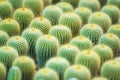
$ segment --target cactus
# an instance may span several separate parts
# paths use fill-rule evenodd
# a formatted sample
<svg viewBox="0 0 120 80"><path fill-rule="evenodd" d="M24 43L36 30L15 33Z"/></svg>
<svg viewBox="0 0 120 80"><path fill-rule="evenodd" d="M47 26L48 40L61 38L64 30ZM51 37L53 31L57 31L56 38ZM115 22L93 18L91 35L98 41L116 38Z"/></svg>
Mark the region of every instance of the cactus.
<svg viewBox="0 0 120 80"><path fill-rule="evenodd" d="M103 30L102 29L99 25L93 24L87 24L83 26L80 31L80 35L87 37L92 41L94 45L97 44L100 38L103 34Z"/></svg>
<svg viewBox="0 0 120 80"><path fill-rule="evenodd" d="M114 60L111 60L106 62L102 65L101 72L101 76L104 77L105 77L109 80L120 80L120 63Z"/></svg>
<svg viewBox="0 0 120 80"><path fill-rule="evenodd" d="M107 4L107 0L99 0L99 2L101 6L101 8L105 5Z"/></svg>
<svg viewBox="0 0 120 80"><path fill-rule="evenodd" d="M91 10L93 11L91 12L95 12L100 10L100 4L98 0L80 0L79 5L78 3L78 7L86 7L90 9Z"/></svg>
<svg viewBox="0 0 120 80"><path fill-rule="evenodd" d="M15 66L14 66L10 68L8 74L7 80L21 80L22 76L21 78L21 72L19 68Z"/></svg>
<svg viewBox="0 0 120 80"><path fill-rule="evenodd" d="M70 66L69 69L68 67L64 74L64 80L87 80L91 80L91 74L88 68L82 65L72 65L74 66ZM71 78L72 78L73 79L71 79Z"/></svg>
<svg viewBox="0 0 120 80"><path fill-rule="evenodd" d="M59 20L59 24L68 26L70 29L72 33L73 37L77 35L79 33L79 29L80 29L82 25L82 21L80 17L76 14L72 12L67 12L69 13L65 13L60 16Z"/></svg>
<svg viewBox="0 0 120 80"><path fill-rule="evenodd" d="M76 36L78 37L73 37L75 38L71 39L70 44L71 44L79 48L80 52L82 50L88 49L91 49L93 46L92 41L90 39L83 36Z"/></svg>
<svg viewBox="0 0 120 80"><path fill-rule="evenodd" d="M43 69L39 69L36 73L34 77L34 80L59 80L58 74L52 69L46 68L41 68Z"/></svg>
<svg viewBox="0 0 120 80"><path fill-rule="evenodd" d="M13 9L14 10L15 10L20 7L22 7L22 4L23 0L16 0L18 1L14 0L5 0L7 1L12 5Z"/></svg>
<svg viewBox="0 0 120 80"><path fill-rule="evenodd" d="M3 19L8 18L12 16L12 6L9 2L2 0L0 0L0 17Z"/></svg>
<svg viewBox="0 0 120 80"><path fill-rule="evenodd" d="M114 5L118 7L120 10L120 0L107 0L107 5L110 4L110 5Z"/></svg>
<svg viewBox="0 0 120 80"><path fill-rule="evenodd" d="M52 57L56 56L57 54L58 49L59 45L59 41L53 36L49 35L44 35L42 36L37 39L36 45L35 48L36 46L36 51L38 62L38 67L44 67L46 63L46 61Z"/></svg>
<svg viewBox="0 0 120 80"><path fill-rule="evenodd" d="M61 15L62 15L63 11L58 7L54 5L52 5L45 7L45 9L43 11L42 16L50 20L52 24L53 25L57 25L58 24L58 20ZM49 13L49 14L48 15L48 13Z"/></svg>
<svg viewBox="0 0 120 80"><path fill-rule="evenodd" d="M109 15L112 21L112 24L116 24L118 22L120 15L120 13L119 8L113 5L108 5L104 6L101 10L103 12Z"/></svg>
<svg viewBox="0 0 120 80"><path fill-rule="evenodd" d="M60 1L70 3L75 9L77 7L80 0L62 0Z"/></svg>
<svg viewBox="0 0 120 80"><path fill-rule="evenodd" d="M107 33L111 33L117 35L120 39L120 24L117 24L110 26L108 29Z"/></svg>
<svg viewBox="0 0 120 80"><path fill-rule="evenodd" d="M2 46L6 45L7 41L9 38L8 34L5 32L1 30L0 31L0 46Z"/></svg>
<svg viewBox="0 0 120 80"><path fill-rule="evenodd" d="M44 8L45 7L52 4L52 0L42 0L44 4Z"/></svg>
<svg viewBox="0 0 120 80"><path fill-rule="evenodd" d="M6 69L3 63L0 62L0 80L5 80L6 76L6 72L7 74Z"/></svg>
<svg viewBox="0 0 120 80"><path fill-rule="evenodd" d="M35 16L40 16L43 10L44 4L42 0L23 0L23 6L32 10Z"/></svg>
<svg viewBox="0 0 120 80"><path fill-rule="evenodd" d="M42 31L43 34L48 34L49 30L51 27L52 26L51 23L48 19L41 16L42 17L38 17L32 20L29 26L35 28L40 29L38 30Z"/></svg>
<svg viewBox="0 0 120 80"><path fill-rule="evenodd" d="M107 78L101 77L95 77L91 80L109 80Z"/></svg>
<svg viewBox="0 0 120 80"><path fill-rule="evenodd" d="M19 24L21 29L21 33L25 28L27 28L30 22L34 17L34 15L32 11L30 9L22 7L23 8L19 8L14 11L13 16L13 20L14 18L17 22L18 21Z"/></svg>
<svg viewBox="0 0 120 80"><path fill-rule="evenodd" d="M101 59L101 65L105 62L109 60L113 59L113 52L111 48L106 45L102 44L98 44L94 46L92 50L96 52L99 56Z"/></svg>
<svg viewBox="0 0 120 80"><path fill-rule="evenodd" d="M79 49L77 47L70 44L66 44L62 46L61 46L58 51L58 53L57 53L59 57L62 57L69 61L69 62L71 65L74 64L75 57L76 57L79 52Z"/></svg>
<svg viewBox="0 0 120 80"><path fill-rule="evenodd" d="M75 61L76 64L80 64L85 66L91 71L92 77L96 76L98 71L99 71L101 62L99 55L94 51L92 50L87 50L89 49L82 51L76 56Z"/></svg>
<svg viewBox="0 0 120 80"><path fill-rule="evenodd" d="M10 18L6 19L2 21L1 20L0 26L0 30L2 30L6 32L7 32L8 35L11 36L19 35L20 31L20 27L17 21Z"/></svg>
<svg viewBox="0 0 120 80"><path fill-rule="evenodd" d="M66 2L60 2L55 5L62 9L64 13L67 12L72 12L73 10L73 6L70 4Z"/></svg>
<svg viewBox="0 0 120 80"><path fill-rule="evenodd" d="M27 40L19 36L13 36L15 37L11 37L9 40L8 38L7 45L12 47L16 49L21 57L21 55L26 55L28 50L28 44Z"/></svg>
<svg viewBox="0 0 120 80"><path fill-rule="evenodd" d="M27 40L29 46L28 53L27 55L34 59L35 60L36 60L36 56L35 47L37 39L42 35L41 31L35 28L29 28L25 30L24 30L21 35L23 38Z"/></svg>
<svg viewBox="0 0 120 80"><path fill-rule="evenodd" d="M55 36L57 38L58 38L60 44L63 45L61 44L66 44L67 43L71 40L72 36L71 30L67 27L63 25L57 25L53 26L49 31L49 34Z"/></svg>
<svg viewBox="0 0 120 80"><path fill-rule="evenodd" d="M92 14L91 14L88 20L88 23L92 23L97 24L102 27L104 33L106 33L109 27L109 25L110 27L112 23L110 18L106 13L100 12L96 12Z"/></svg>
<svg viewBox="0 0 120 80"><path fill-rule="evenodd" d="M46 63L45 67L48 68L50 68L56 71L59 76L59 79L62 80L63 80L64 73L69 66L70 66L68 61L66 59L59 57L54 57L50 59L46 62Z"/></svg>
<svg viewBox="0 0 120 80"><path fill-rule="evenodd" d="M22 75L22 79L20 80L33 80L33 77L35 72L36 66L33 60L30 58L26 56L20 56L22 57L18 57L18 58L14 60L13 65L13 66L17 66L21 71Z"/></svg>
<svg viewBox="0 0 120 80"><path fill-rule="evenodd" d="M88 23L88 19L89 17L92 13L92 12L89 8L83 7L79 7L75 9L74 12L75 13L82 19L82 25L84 25Z"/></svg>
<svg viewBox="0 0 120 80"><path fill-rule="evenodd" d="M100 39L99 38L99 43L102 44L104 44L110 47L111 48L112 48L114 56L116 56L120 53L118 53L120 48L120 41L119 37L116 36L116 35L109 33L107 34L102 35Z"/></svg>

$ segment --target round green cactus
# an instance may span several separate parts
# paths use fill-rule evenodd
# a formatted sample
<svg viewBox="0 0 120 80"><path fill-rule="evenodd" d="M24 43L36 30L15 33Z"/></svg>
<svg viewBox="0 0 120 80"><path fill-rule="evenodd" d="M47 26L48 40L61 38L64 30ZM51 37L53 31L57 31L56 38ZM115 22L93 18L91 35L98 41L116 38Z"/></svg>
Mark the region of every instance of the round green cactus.
<svg viewBox="0 0 120 80"><path fill-rule="evenodd" d="M46 63L46 61L52 57L56 56L57 54L58 49L59 45L59 43L58 39L53 36L49 35L44 35L42 36L37 39L36 45L35 48L36 46L36 51L38 62L38 67L44 67Z"/></svg>
<svg viewBox="0 0 120 80"><path fill-rule="evenodd" d="M63 14L62 14L59 19L59 24L68 26L70 29L72 33L73 37L77 35L79 33L79 29L80 29L82 25L82 21L80 17L76 14L72 12L68 12Z"/></svg>
<svg viewBox="0 0 120 80"><path fill-rule="evenodd" d="M58 74L52 69L46 68L41 68L43 69L39 69L36 73L34 77L34 80L59 80Z"/></svg>
<svg viewBox="0 0 120 80"><path fill-rule="evenodd" d="M43 34L48 34L49 30L51 27L52 26L50 21L48 19L41 16L42 17L38 17L32 20L30 24L30 27L36 28L40 30L40 32L41 30Z"/></svg>
<svg viewBox="0 0 120 80"><path fill-rule="evenodd" d="M22 57L18 57L18 58L14 60L13 65L13 66L17 66L20 70L22 74L22 79L20 80L33 80L33 77L35 72L36 66L33 60L30 58L26 56L20 56Z"/></svg>
<svg viewBox="0 0 120 80"><path fill-rule="evenodd" d="M45 7L45 9L43 11L42 16L43 16L51 21L52 25L57 25L58 24L58 20L59 18L63 13L63 11L58 7L54 5L52 5Z"/></svg>
<svg viewBox="0 0 120 80"><path fill-rule="evenodd" d="M54 36L58 39L60 44L63 45L61 44L66 44L67 43L71 40L72 36L71 30L66 26L62 25L57 25L53 26L49 31L49 34Z"/></svg>
<svg viewBox="0 0 120 80"><path fill-rule="evenodd" d="M42 0L23 0L23 6L32 10L35 16L40 16L43 10L44 6L44 4Z"/></svg>
<svg viewBox="0 0 120 80"><path fill-rule="evenodd" d="M2 0L0 2L0 17L3 19L8 18L12 16L12 6L9 2Z"/></svg>
<svg viewBox="0 0 120 80"><path fill-rule="evenodd" d="M73 10L73 6L70 4L66 2L60 2L55 5L62 9L64 13L67 12L72 12Z"/></svg>
<svg viewBox="0 0 120 80"><path fill-rule="evenodd" d="M6 76L6 72L7 74L6 69L3 63L0 62L0 80L5 80Z"/></svg>
<svg viewBox="0 0 120 80"><path fill-rule="evenodd" d="M60 1L70 3L75 9L77 7L80 0L62 0Z"/></svg>
<svg viewBox="0 0 120 80"><path fill-rule="evenodd" d="M110 26L108 29L107 33L111 33L117 35L120 39L120 24L117 24Z"/></svg>
<svg viewBox="0 0 120 80"><path fill-rule="evenodd" d="M103 30L102 29L99 25L93 24L87 24L83 26L80 31L80 35L87 37L92 41L94 45L97 44L100 38L103 34Z"/></svg>
<svg viewBox="0 0 120 80"><path fill-rule="evenodd" d="M21 77L21 72L19 68L15 66L14 66L10 68L8 73L7 80L21 80L22 76Z"/></svg>
<svg viewBox="0 0 120 80"><path fill-rule="evenodd" d="M78 3L78 7L86 7L93 11L94 12L101 10L100 9L100 4L98 0L80 0L79 5Z"/></svg>
<svg viewBox="0 0 120 80"><path fill-rule="evenodd" d="M22 7L22 4L23 0L16 0L18 1L14 0L5 0L7 1L11 4L14 10L15 10L20 7Z"/></svg>
<svg viewBox="0 0 120 80"><path fill-rule="evenodd" d="M58 56L62 57L69 61L69 62L71 65L74 64L75 60L74 62L75 58L79 52L79 49L77 47L70 44L67 44L62 46L59 48L57 55L58 53Z"/></svg>
<svg viewBox="0 0 120 80"><path fill-rule="evenodd" d="M88 68L82 65L72 65L74 66L70 66L69 69L68 67L64 74L64 80L87 80L91 80L91 74ZM71 78L72 78L73 79L71 79Z"/></svg>
<svg viewBox="0 0 120 80"><path fill-rule="evenodd" d="M109 80L107 78L101 77L95 77L91 80Z"/></svg>
<svg viewBox="0 0 120 80"><path fill-rule="evenodd" d="M104 6L101 10L103 12L109 15L112 21L112 24L116 24L118 22L120 15L120 13L119 8L113 5L108 5Z"/></svg>
<svg viewBox="0 0 120 80"><path fill-rule="evenodd" d="M15 37L11 37L9 40L8 38L7 45L12 47L16 49L21 57L21 55L26 55L28 50L28 44L27 40L19 36L13 36Z"/></svg>
<svg viewBox="0 0 120 80"><path fill-rule="evenodd" d="M88 20L88 23L92 23L97 24L102 27L104 33L106 33L109 27L109 25L110 27L112 23L110 18L106 13L100 12L96 12L92 14L91 14Z"/></svg>
<svg viewBox="0 0 120 80"><path fill-rule="evenodd" d="M5 67L6 65L7 70L10 68L14 60L18 57L18 53L17 50L11 47L7 46L3 46L1 47L0 48L0 54L1 58L0 56L0 62L4 63Z"/></svg>
<svg viewBox="0 0 120 80"><path fill-rule="evenodd" d="M0 31L0 46L2 46L6 45L7 41L9 38L8 34L5 32L1 30Z"/></svg>
<svg viewBox="0 0 120 80"><path fill-rule="evenodd" d="M107 4L113 5L117 6L120 10L120 0L107 0Z"/></svg>
<svg viewBox="0 0 120 80"><path fill-rule="evenodd" d="M87 50L89 49L82 51L76 56L75 61L76 64L80 64L85 66L91 71L92 77L96 76L100 68L101 60L99 56L95 51L91 50Z"/></svg>
<svg viewBox="0 0 120 80"><path fill-rule="evenodd" d="M28 53L27 55L34 59L35 61L36 59L36 54L35 47L37 39L42 35L41 31L35 28L27 28L29 29L25 29L22 33L21 36L27 40L29 46Z"/></svg>
<svg viewBox="0 0 120 80"><path fill-rule="evenodd" d="M71 39L70 44L71 44L79 48L80 52L82 50L88 49L91 49L93 46L92 41L90 39L83 36L76 36L78 37L73 37L75 38Z"/></svg>
<svg viewBox="0 0 120 80"><path fill-rule="evenodd" d="M30 22L34 17L34 15L32 11L30 9L22 7L23 8L19 8L14 11L13 15L13 19L14 19L18 22L20 26L21 32L26 28L27 28Z"/></svg>
<svg viewBox="0 0 120 80"><path fill-rule="evenodd" d="M52 4L52 0L42 0L44 4L44 8L45 7Z"/></svg>
<svg viewBox="0 0 120 80"><path fill-rule="evenodd" d="M120 47L120 41L119 37L116 36L116 35L110 33L102 35L100 39L99 38L99 43L102 44L104 44L110 47L111 48L112 48L114 55L115 56L119 54L118 51L119 53Z"/></svg>
<svg viewBox="0 0 120 80"><path fill-rule="evenodd" d="M89 17L92 13L92 12L89 8L83 7L79 7L75 9L74 12L75 13L82 19L82 25L84 25L88 23L88 19Z"/></svg>
<svg viewBox="0 0 120 80"><path fill-rule="evenodd" d="M20 27L17 21L10 18L6 19L2 21L1 20L0 26L0 30L2 30L6 32L7 32L8 35L11 36L19 35L20 31Z"/></svg>
<svg viewBox="0 0 120 80"><path fill-rule="evenodd" d="M114 60L111 60L106 62L102 65L101 72L101 76L104 77L105 77L109 80L120 80L120 63Z"/></svg>
<svg viewBox="0 0 120 80"><path fill-rule="evenodd" d="M61 57L54 57L50 59L46 62L46 63L45 67L48 68L50 68L56 71L59 76L59 79L62 80L63 80L64 73L69 66L70 66L69 62L65 59Z"/></svg>
<svg viewBox="0 0 120 80"><path fill-rule="evenodd" d="M113 59L113 52L111 48L106 45L102 44L98 44L94 46L92 50L96 52L99 56L101 59L101 65L105 62L109 60Z"/></svg>
<svg viewBox="0 0 120 80"><path fill-rule="evenodd" d="M99 0L99 2L101 6L101 8L105 5L107 4L107 0Z"/></svg>

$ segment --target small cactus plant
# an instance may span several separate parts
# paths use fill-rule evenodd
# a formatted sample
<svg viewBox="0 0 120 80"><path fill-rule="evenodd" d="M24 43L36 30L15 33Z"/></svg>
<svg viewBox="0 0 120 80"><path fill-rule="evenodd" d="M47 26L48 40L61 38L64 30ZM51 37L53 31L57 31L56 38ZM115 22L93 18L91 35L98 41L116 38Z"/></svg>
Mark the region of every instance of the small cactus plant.
<svg viewBox="0 0 120 80"><path fill-rule="evenodd" d="M23 0L23 6L32 10L35 16L40 16L43 10L44 6L44 4L42 0Z"/></svg>
<svg viewBox="0 0 120 80"><path fill-rule="evenodd" d="M44 67L46 63L46 61L52 57L56 56L57 54L58 49L59 47L59 43L58 39L53 36L49 35L44 35L42 36L37 39L36 45L35 48L36 46L36 51L38 62L38 67Z"/></svg>
<svg viewBox="0 0 120 80"><path fill-rule="evenodd" d="M77 47L70 44L64 44L66 45L62 45L59 49L57 55L58 53L58 56L62 57L69 61L69 62L71 65L74 64L75 60L74 62L75 58L79 52L79 49Z"/></svg>
<svg viewBox="0 0 120 80"><path fill-rule="evenodd" d="M40 32L41 30L43 34L48 34L49 31L52 26L50 21L46 18L41 16L42 17L38 17L32 20L30 23L29 27L36 28L40 30Z"/></svg>
<svg viewBox="0 0 120 80"><path fill-rule="evenodd" d="M22 76L21 78L21 72L19 68L15 66L12 66L9 70L7 78L7 80L21 80Z"/></svg>
<svg viewBox="0 0 120 80"><path fill-rule="evenodd" d="M80 17L76 14L72 12L68 12L63 14L62 14L59 19L59 24L64 25L70 28L70 29L72 33L73 37L77 35L78 35L80 29L82 25L82 21Z"/></svg>
<svg viewBox="0 0 120 80"><path fill-rule="evenodd" d="M27 28L29 24L34 17L34 14L33 13L30 9L22 7L17 9L16 9L13 14L13 19L14 19L19 23L21 31L19 32L21 32L26 28Z"/></svg>
<svg viewBox="0 0 120 80"><path fill-rule="evenodd" d="M71 39L72 38L72 34L70 29L66 26L62 25L57 25L53 26L49 31L49 34L55 36L57 39L58 37L59 42L61 45L64 44L68 43Z"/></svg>
<svg viewBox="0 0 120 80"><path fill-rule="evenodd" d="M0 31L0 46L2 46L6 45L7 41L9 38L8 34L5 32L1 30Z"/></svg>
<svg viewBox="0 0 120 80"><path fill-rule="evenodd" d="M35 60L36 60L36 56L37 58L36 54L35 47L37 39L42 35L42 32L39 30L35 28L27 28L29 29L25 29L22 33L21 36L25 39L27 40L28 44L28 49L29 47L27 54L29 56Z"/></svg>
<svg viewBox="0 0 120 80"><path fill-rule="evenodd" d="M2 30L6 32L7 32L8 35L11 36L19 35L20 31L20 27L17 21L10 18L8 18L6 19L2 21L1 20L0 26L0 30Z"/></svg>
<svg viewBox="0 0 120 80"><path fill-rule="evenodd" d="M4 63L4 64L8 71L9 69L12 65L13 62L19 55L16 49L13 48L8 46L3 46L1 47L0 48L0 54L1 58L0 56L0 62Z"/></svg>
<svg viewBox="0 0 120 80"><path fill-rule="evenodd" d="M92 13L92 12L89 8L83 7L79 7L75 9L74 12L75 13L82 19L82 25L84 25L88 23L88 19L89 17Z"/></svg>
<svg viewBox="0 0 120 80"><path fill-rule="evenodd" d="M112 22L110 18L106 13L100 12L96 12L92 14L91 14L88 20L88 23L93 23L98 25L102 28L104 33L106 33L109 27L110 25L111 27Z"/></svg>
<svg viewBox="0 0 120 80"><path fill-rule="evenodd" d="M79 1L78 7L86 7L90 9L94 12L101 10L100 9L100 4L98 0L80 0L80 3Z"/></svg>
<svg viewBox="0 0 120 80"><path fill-rule="evenodd" d="M103 30L102 29L99 25L93 24L87 24L83 26L80 31L80 35L87 37L91 40L94 45L97 44L100 38L103 34Z"/></svg>
<svg viewBox="0 0 120 80"><path fill-rule="evenodd" d="M6 76L6 75L7 71L6 73L6 68L3 63L0 62L0 80L5 80Z"/></svg>
<svg viewBox="0 0 120 80"><path fill-rule="evenodd" d="M12 16L12 6L9 2L2 0L0 0L0 17L3 19L8 18Z"/></svg>
<svg viewBox="0 0 120 80"><path fill-rule="evenodd" d="M91 74L88 68L82 65L73 65L68 68L67 69L64 74L64 80L91 80Z"/></svg>
<svg viewBox="0 0 120 80"><path fill-rule="evenodd" d="M91 50L87 50L89 49L81 51L77 56L76 55L75 62L76 64L80 64L86 66L90 71L92 75L92 77L96 76L100 68L101 60L99 56L95 51Z"/></svg>
<svg viewBox="0 0 120 80"><path fill-rule="evenodd" d="M112 21L112 24L116 24L118 22L120 15L120 13L119 8L113 5L108 5L104 6L101 10L103 12L109 15Z"/></svg>
<svg viewBox="0 0 120 80"><path fill-rule="evenodd" d="M22 74L22 79L20 80L33 80L33 77L35 72L36 66L33 60L30 58L26 56L23 56L16 58L13 63L12 65L18 67L20 70Z"/></svg>
<svg viewBox="0 0 120 80"><path fill-rule="evenodd" d="M63 13L63 11L58 7L54 5L52 5L45 7L45 8L42 13L42 16L50 20L52 25L57 25L58 23L59 18ZM49 13L49 14L48 15L48 13Z"/></svg>
<svg viewBox="0 0 120 80"><path fill-rule="evenodd" d="M7 45L12 47L16 49L21 57L22 54L23 55L27 55L28 48L28 44L27 40L22 37L18 36L14 36L14 37L9 38L7 42Z"/></svg>
<svg viewBox="0 0 120 80"><path fill-rule="evenodd" d="M70 44L74 45L74 46L78 47L79 50L82 51L80 50L91 49L93 46L92 41L90 39L83 36L76 36L78 37L73 37L75 38L71 39Z"/></svg>
<svg viewBox="0 0 120 80"><path fill-rule="evenodd" d="M70 66L68 61L65 59L61 57L54 57L50 59L46 62L46 63L45 67L48 68L50 68L56 71L59 76L59 79L62 80L63 80L64 73L69 66Z"/></svg>
<svg viewBox="0 0 120 80"><path fill-rule="evenodd" d="M105 77L109 80L120 80L120 73L119 75L120 71L120 63L114 60L112 60L105 62L102 66L101 70L101 74L99 74L103 77Z"/></svg>

